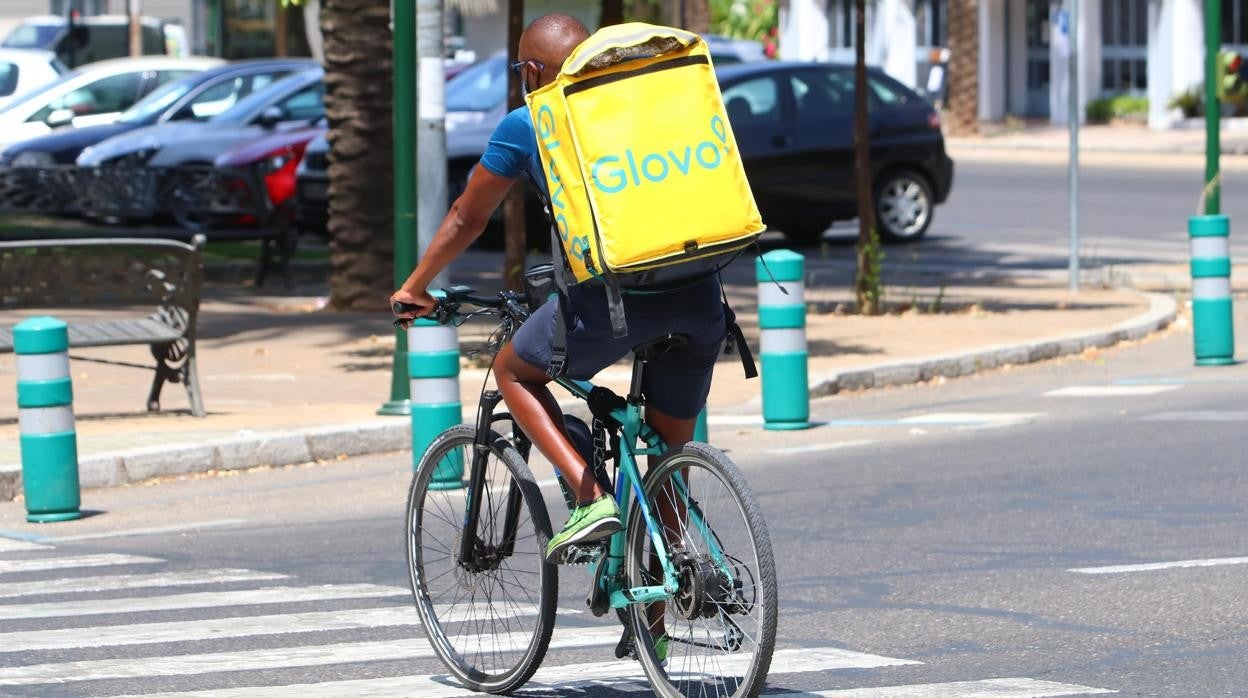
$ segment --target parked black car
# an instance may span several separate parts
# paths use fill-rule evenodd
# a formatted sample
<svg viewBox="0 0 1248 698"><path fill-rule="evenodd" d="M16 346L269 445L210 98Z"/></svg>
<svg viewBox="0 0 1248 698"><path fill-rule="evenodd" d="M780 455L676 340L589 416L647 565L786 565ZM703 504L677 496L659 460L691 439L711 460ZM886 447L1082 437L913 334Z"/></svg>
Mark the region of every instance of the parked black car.
<svg viewBox="0 0 1248 698"><path fill-rule="evenodd" d="M11 165L27 166L72 165L83 150L114 136L141 128L174 121L202 121L226 110L250 94L258 91L292 73L316 67L316 63L309 59L258 59L231 63L197 73L164 85L127 110L114 123L59 131L17 143L0 153L0 166Z"/></svg>
<svg viewBox="0 0 1248 698"><path fill-rule="evenodd" d="M858 215L853 151L854 67L840 64L761 61L718 66L716 70L728 114L763 221L795 241L817 240L834 221L853 219ZM946 200L952 187L953 165L945 150L938 112L925 99L881 71L873 69L868 73L871 141L872 184L878 232L889 243L919 240L930 227L935 206ZM464 178L483 152L496 119L486 111L478 120L461 116L453 132L449 127L452 84L459 99L476 72L490 76L494 57L457 76L448 86L448 164L451 196L461 191ZM324 221L327 145L323 139L310 145L299 171L299 216L310 226ZM480 80L482 104L489 104L490 80ZM497 230L486 229L485 244L502 242ZM538 222L537 238L546 233Z"/></svg>
<svg viewBox="0 0 1248 698"><path fill-rule="evenodd" d="M853 66L821 63L768 62L726 66L716 69L727 111L763 221L794 239L816 239L835 221L858 216L853 149L854 83ZM938 114L929 102L882 72L874 69L868 73L870 114L871 176L878 230L884 240L895 242L918 241L930 226L935 205L945 201L952 186L953 162L946 154Z"/></svg>

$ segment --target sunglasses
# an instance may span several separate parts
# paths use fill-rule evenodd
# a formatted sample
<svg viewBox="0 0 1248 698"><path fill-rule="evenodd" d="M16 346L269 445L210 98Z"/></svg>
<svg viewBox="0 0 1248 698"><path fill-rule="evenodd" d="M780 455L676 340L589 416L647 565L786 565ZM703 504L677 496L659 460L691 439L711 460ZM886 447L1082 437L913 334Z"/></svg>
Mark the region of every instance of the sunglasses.
<svg viewBox="0 0 1248 698"><path fill-rule="evenodd" d="M522 77L522 68L527 65L532 67L540 73L545 70L545 65L538 61L530 59L531 60L520 61L509 65L510 70L517 75Z"/></svg>

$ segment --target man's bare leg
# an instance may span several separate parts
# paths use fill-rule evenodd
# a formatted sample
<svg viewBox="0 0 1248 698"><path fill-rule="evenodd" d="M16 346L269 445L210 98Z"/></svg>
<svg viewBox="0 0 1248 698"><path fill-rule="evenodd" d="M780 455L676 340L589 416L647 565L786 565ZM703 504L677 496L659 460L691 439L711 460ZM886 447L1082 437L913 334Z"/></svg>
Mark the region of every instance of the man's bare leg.
<svg viewBox="0 0 1248 698"><path fill-rule="evenodd" d="M679 419L666 414L652 407L647 407L645 417L648 424L658 432L669 449L678 447L692 440L696 429L696 419ZM685 516L684 507L680 505L674 492L665 486L665 492L659 495L657 515L665 533L664 538L666 544L670 546L680 542ZM647 612L651 635L656 637L666 633L664 617L666 605L663 601L649 605ZM651 556L650 569L654 579L661 580L663 575L662 566L657 556ZM649 457L648 468L656 467L659 461L659 457ZM682 470L682 479L688 480L688 468Z"/></svg>
<svg viewBox="0 0 1248 698"><path fill-rule="evenodd" d="M578 502L587 503L606 494L589 470L583 458L573 445L566 431L558 403L547 386L551 379L545 372L527 363L514 352L512 345L507 344L496 359L494 370L499 387L507 406L515 421L538 449L560 472Z"/></svg>

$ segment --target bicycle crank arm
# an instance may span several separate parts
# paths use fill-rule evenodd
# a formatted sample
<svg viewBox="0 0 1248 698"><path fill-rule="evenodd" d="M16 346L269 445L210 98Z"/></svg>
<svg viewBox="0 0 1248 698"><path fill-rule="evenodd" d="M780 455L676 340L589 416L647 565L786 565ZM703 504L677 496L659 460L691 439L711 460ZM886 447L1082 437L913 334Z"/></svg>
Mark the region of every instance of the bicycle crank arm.
<svg viewBox="0 0 1248 698"><path fill-rule="evenodd" d="M612 608L623 608L635 603L651 603L670 599L673 594L666 591L663 586L644 586L619 590L611 593L610 602Z"/></svg>

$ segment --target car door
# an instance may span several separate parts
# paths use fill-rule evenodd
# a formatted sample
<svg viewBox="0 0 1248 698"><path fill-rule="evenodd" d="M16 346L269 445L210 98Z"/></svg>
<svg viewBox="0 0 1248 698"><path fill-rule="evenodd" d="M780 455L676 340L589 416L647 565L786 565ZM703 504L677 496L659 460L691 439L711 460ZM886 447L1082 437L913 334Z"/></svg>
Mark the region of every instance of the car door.
<svg viewBox="0 0 1248 698"><path fill-rule="evenodd" d="M789 205L794 177L787 166L791 151L791 140L784 93L777 73L770 72L761 74L751 74L735 82L723 86L721 91L731 127L740 152L753 194L765 222L778 215Z"/></svg>
<svg viewBox="0 0 1248 698"><path fill-rule="evenodd" d="M853 128L854 96L852 71L839 66L814 65L795 69L788 73L786 84L791 89L794 108L793 149L793 166L799 177L794 193L801 200L795 203L811 227L826 226L834 219L851 216L854 209Z"/></svg>

